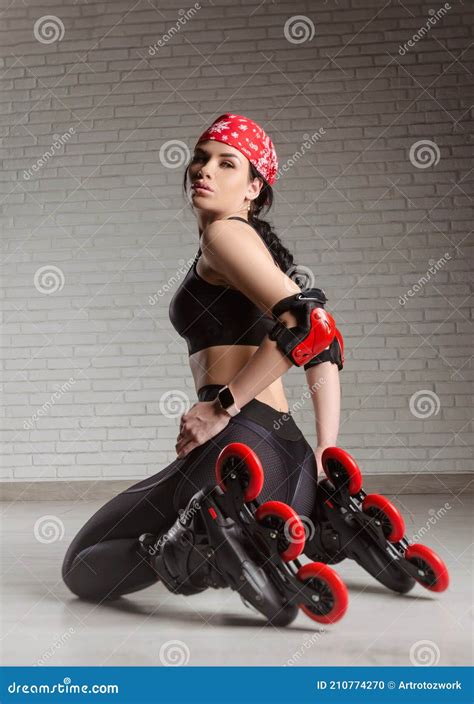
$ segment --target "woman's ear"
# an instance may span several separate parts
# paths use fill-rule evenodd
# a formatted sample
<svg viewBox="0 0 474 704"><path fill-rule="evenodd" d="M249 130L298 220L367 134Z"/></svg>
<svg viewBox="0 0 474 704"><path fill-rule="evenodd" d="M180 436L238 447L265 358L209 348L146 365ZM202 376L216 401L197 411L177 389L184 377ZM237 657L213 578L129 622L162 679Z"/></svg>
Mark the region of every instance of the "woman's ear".
<svg viewBox="0 0 474 704"><path fill-rule="evenodd" d="M253 199L257 198L263 186L263 184L262 180L257 177L255 177L249 186L249 190L247 195Z"/></svg>

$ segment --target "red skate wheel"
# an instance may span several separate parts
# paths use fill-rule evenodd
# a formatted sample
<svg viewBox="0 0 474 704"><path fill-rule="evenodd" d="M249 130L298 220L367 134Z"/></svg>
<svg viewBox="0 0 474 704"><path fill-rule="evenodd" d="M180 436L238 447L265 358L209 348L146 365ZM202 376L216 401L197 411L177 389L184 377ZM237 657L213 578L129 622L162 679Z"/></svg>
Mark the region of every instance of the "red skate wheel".
<svg viewBox="0 0 474 704"><path fill-rule="evenodd" d="M229 479L230 474L236 472L244 492L244 500L247 502L253 501L259 494L263 488L264 480L264 473L260 460L254 451L244 443L232 442L222 449L216 461L216 475L217 483L224 492L226 489L226 483Z"/></svg>
<svg viewBox="0 0 474 704"><path fill-rule="evenodd" d="M418 574L415 578L421 585L430 590L440 592L446 590L449 584L449 575L446 564L433 550L421 544L412 544L407 549L405 555L405 559L416 566L418 570Z"/></svg>
<svg viewBox="0 0 474 704"><path fill-rule="evenodd" d="M381 522L382 531L389 542L397 542L402 539L405 533L405 526L403 517L399 511L386 497L376 494L369 494L364 497L362 505L362 509L364 513Z"/></svg>
<svg viewBox="0 0 474 704"><path fill-rule="evenodd" d="M300 517L292 507L280 501L267 501L259 506L255 514L255 518L260 524L277 531L277 545L278 551L282 559L286 562L296 559L304 550L306 536L304 526Z"/></svg>
<svg viewBox="0 0 474 704"><path fill-rule="evenodd" d="M321 458L322 465L325 473L328 478L336 488L347 485L350 495L355 495L362 489L362 476L359 468L353 457L347 452L341 448L335 447L327 447L323 452Z"/></svg>
<svg viewBox="0 0 474 704"><path fill-rule="evenodd" d="M317 562L311 562L300 567L296 575L299 580L310 584L315 590L317 599L314 606L299 605L302 610L312 619L321 623L333 623L341 619L344 615L347 609L348 603L348 594L347 589L341 577L330 566Z"/></svg>

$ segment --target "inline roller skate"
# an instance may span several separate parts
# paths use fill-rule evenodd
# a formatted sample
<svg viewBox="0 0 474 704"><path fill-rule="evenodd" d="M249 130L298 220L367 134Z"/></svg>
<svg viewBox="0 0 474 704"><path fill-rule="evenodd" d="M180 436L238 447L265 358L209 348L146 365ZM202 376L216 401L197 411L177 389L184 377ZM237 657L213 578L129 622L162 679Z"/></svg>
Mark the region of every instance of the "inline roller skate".
<svg viewBox="0 0 474 704"><path fill-rule="evenodd" d="M257 502L264 483L264 472L259 459L253 450L243 443L233 442L221 450L216 462L216 485L206 487L196 492L171 528L159 536L147 533L139 537L140 546L163 583L171 592L189 595L211 588L229 587L239 593L245 605L262 613L274 626L286 626L295 619L300 608L312 619L321 623L337 622L346 612L348 598L345 583L329 565L313 562L302 565L298 559L304 550L305 532L301 518L291 507L280 501Z"/></svg>
<svg viewBox="0 0 474 704"><path fill-rule="evenodd" d="M305 545L305 554L310 558L329 564L336 564L347 558L353 559L376 579L391 590L401 593L408 593L417 582L429 590L441 592L448 588L449 580L448 570L442 559L432 549L420 544L410 544L405 534L404 520L398 509L384 496L376 494L367 494L362 488L362 475L354 458L342 448L328 447L323 452L321 462L327 478L318 482L315 504L311 518L311 528L315 531Z"/></svg>

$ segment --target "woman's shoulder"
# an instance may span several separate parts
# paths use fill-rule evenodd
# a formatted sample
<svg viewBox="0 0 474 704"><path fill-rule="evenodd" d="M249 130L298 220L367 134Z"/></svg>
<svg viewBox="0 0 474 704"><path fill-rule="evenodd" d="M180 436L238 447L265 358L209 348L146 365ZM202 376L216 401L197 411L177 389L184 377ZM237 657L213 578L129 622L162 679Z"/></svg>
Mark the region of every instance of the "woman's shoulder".
<svg viewBox="0 0 474 704"><path fill-rule="evenodd" d="M219 233L224 223L224 227L230 227L234 230L242 232L248 232L246 225L252 229L256 235L256 237L252 238L254 242L268 257L274 264L276 264L275 260L270 251L267 244L264 239L257 226L250 221L244 218L236 216L232 216L213 221L207 233L211 241ZM251 246L250 241L242 242L242 246ZM234 221L231 223L228 221Z"/></svg>

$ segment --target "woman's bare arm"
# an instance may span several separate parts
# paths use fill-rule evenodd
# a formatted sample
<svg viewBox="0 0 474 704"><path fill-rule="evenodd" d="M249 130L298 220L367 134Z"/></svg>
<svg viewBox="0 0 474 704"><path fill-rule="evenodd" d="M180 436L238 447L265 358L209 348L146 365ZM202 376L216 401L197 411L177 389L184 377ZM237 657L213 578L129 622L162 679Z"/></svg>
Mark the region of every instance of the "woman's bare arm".
<svg viewBox="0 0 474 704"><path fill-rule="evenodd" d="M339 429L340 417L340 406L341 392L338 366L330 361L325 361L306 369L306 377L312 400L315 414L317 445L315 452L319 475L323 473L321 462L321 456L324 449L329 446L336 446Z"/></svg>

